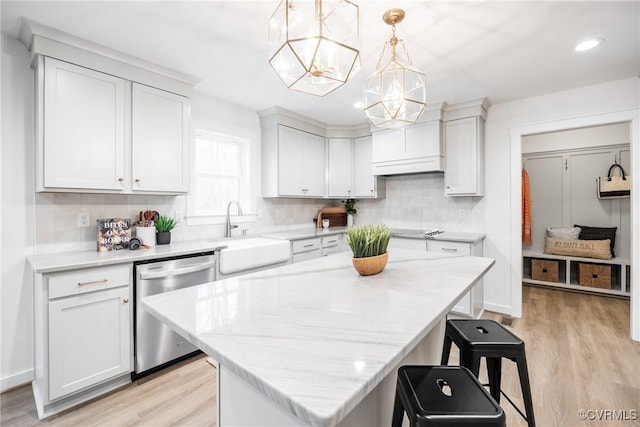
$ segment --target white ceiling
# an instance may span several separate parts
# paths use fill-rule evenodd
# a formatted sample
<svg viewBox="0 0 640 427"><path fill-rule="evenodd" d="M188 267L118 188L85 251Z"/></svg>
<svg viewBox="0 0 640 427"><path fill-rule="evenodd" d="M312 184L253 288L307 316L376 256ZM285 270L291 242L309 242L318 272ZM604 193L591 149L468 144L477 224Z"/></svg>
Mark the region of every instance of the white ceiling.
<svg viewBox="0 0 640 427"><path fill-rule="evenodd" d="M429 103L454 103L485 97L493 104L640 75L640 1L615 2L541 1L406 1L354 0L360 7L362 38L362 70L344 86L321 98L286 89L267 61L267 22L280 0L244 1L1 1L2 33L17 38L21 16L65 32L201 79L195 90L216 98L257 111L276 105L331 125L352 125L366 122L363 112L352 105L362 98L362 82L373 72L383 44L390 36L390 29L380 18L391 7L402 7L408 15L397 29L398 36L404 39L415 66L428 75L427 99ZM605 38L604 44L588 52L578 53L572 50L578 42L589 37Z"/></svg>

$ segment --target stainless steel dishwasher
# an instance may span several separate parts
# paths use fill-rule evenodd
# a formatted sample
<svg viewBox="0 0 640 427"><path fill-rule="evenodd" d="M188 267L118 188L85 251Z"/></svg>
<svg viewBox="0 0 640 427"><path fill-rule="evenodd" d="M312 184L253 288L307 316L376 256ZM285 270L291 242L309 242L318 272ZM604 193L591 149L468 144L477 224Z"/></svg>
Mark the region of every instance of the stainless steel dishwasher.
<svg viewBox="0 0 640 427"><path fill-rule="evenodd" d="M135 341L135 369L131 377L135 379L156 371L198 352L198 348L147 312L141 305L142 298L152 295L171 291L214 281L216 277L216 255L212 252L208 252L179 257L175 257L156 260L143 261L134 263L135 291L135 329L134 333Z"/></svg>

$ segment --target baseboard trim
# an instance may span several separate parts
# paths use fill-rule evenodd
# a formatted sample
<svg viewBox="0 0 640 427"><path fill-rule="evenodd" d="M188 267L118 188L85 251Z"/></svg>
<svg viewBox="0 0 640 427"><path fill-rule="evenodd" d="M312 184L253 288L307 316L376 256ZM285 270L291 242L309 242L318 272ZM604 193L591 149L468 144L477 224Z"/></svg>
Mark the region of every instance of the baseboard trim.
<svg viewBox="0 0 640 427"><path fill-rule="evenodd" d="M12 389L29 383L33 381L34 377L34 369L29 369L6 377L0 379L0 393L8 391Z"/></svg>

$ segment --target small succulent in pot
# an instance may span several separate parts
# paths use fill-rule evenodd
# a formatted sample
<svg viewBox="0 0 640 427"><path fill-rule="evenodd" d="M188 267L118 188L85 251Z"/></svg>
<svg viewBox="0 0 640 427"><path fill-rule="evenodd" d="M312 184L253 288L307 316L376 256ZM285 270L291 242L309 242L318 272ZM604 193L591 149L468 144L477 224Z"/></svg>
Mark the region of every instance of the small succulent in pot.
<svg viewBox="0 0 640 427"><path fill-rule="evenodd" d="M381 255L387 252L387 247L392 234L391 228L384 224L363 224L351 227L347 229L347 237L348 243L353 253L353 258L363 258Z"/></svg>
<svg viewBox="0 0 640 427"><path fill-rule="evenodd" d="M178 220L172 217L164 216L165 215L160 215L155 225L156 230L158 233L165 232L169 232L178 224Z"/></svg>

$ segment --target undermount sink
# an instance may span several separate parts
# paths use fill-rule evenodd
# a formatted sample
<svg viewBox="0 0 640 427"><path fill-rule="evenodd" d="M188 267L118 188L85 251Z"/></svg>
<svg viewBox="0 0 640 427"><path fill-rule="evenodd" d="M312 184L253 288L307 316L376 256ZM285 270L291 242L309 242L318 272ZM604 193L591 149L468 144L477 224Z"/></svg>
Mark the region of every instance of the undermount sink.
<svg viewBox="0 0 640 427"><path fill-rule="evenodd" d="M221 275L229 275L271 265L284 263L290 261L290 242L286 240L275 239L263 237L251 237L249 238L226 239L218 242L222 248L218 254L218 270Z"/></svg>

